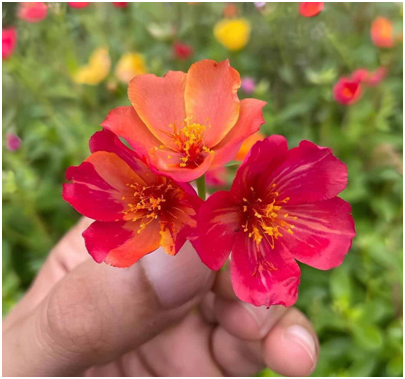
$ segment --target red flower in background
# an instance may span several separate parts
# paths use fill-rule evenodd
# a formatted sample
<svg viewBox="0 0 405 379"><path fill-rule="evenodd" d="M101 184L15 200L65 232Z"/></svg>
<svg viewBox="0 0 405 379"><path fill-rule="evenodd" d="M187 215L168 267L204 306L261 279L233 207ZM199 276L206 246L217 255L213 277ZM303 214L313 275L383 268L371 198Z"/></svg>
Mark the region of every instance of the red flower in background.
<svg viewBox="0 0 405 379"><path fill-rule="evenodd" d="M362 94L361 86L358 80L349 79L349 78L342 77L335 85L333 89L334 99L338 102L345 105L350 105L358 101Z"/></svg>
<svg viewBox="0 0 405 379"><path fill-rule="evenodd" d="M105 262L115 267L129 267L145 255L156 250L159 246L163 246L168 254L175 255L183 245L192 230L196 225L196 213L202 201L189 184L179 184L166 177L153 174L147 166L139 158L134 151L129 149L111 132L105 130L94 134L90 141L90 149L92 153L80 166L68 168L65 179L72 182L63 185L63 198L73 206L77 211L85 216L96 220L83 234L87 249L97 263Z"/></svg>
<svg viewBox="0 0 405 379"><path fill-rule="evenodd" d="M364 83L367 85L372 86L376 86L385 78L387 74L387 70L383 67L379 67L378 69L372 72L370 72L366 69L359 69L353 72L352 77L351 75L352 80L356 81L360 83Z"/></svg>
<svg viewBox="0 0 405 379"><path fill-rule="evenodd" d="M319 14L324 8L324 2L300 2L299 5L299 12L302 16L307 17L313 17Z"/></svg>
<svg viewBox="0 0 405 379"><path fill-rule="evenodd" d="M9 58L12 54L15 48L17 40L17 36L16 29L13 27L9 27L11 28L6 28L2 30L2 58L3 60Z"/></svg>
<svg viewBox="0 0 405 379"><path fill-rule="evenodd" d="M33 23L39 22L46 18L48 6L42 2L23 2L18 4L18 9L17 13L17 17L28 22Z"/></svg>
<svg viewBox="0 0 405 379"><path fill-rule="evenodd" d="M128 6L128 2L112 2L113 6L117 8L126 8Z"/></svg>
<svg viewBox="0 0 405 379"><path fill-rule="evenodd" d="M241 300L251 303L257 306L279 304L290 306L295 303L300 279L300 269L295 259L318 269L326 270L340 265L350 248L355 232L350 205L336 196L347 186L347 166L335 157L330 149L318 146L308 141L302 141L298 147L288 151L286 139L281 136L272 136L255 144L250 153L238 170L230 191L220 191L213 194L201 207L198 213L197 238L191 240L203 262L211 269L218 270L223 266L231 251L231 274L234 291Z"/></svg>
<svg viewBox="0 0 405 379"><path fill-rule="evenodd" d="M238 15L238 10L237 6L231 3L228 3L224 8L223 12L223 16L227 18L231 18L239 16Z"/></svg>
<svg viewBox="0 0 405 379"><path fill-rule="evenodd" d="M119 107L110 112L101 125L127 141L133 149L149 162L153 170L161 172L178 181L187 182L197 179L208 170L222 166L234 157L244 140L259 129L260 125L264 123L262 109L266 102L254 99L238 100L237 91L241 84L239 73L229 65L229 61L217 62L210 60L203 60L192 65L187 73L170 71L162 78L150 74L137 76L130 82L128 92L132 107Z"/></svg>
<svg viewBox="0 0 405 379"><path fill-rule="evenodd" d="M68 5L72 8L81 9L86 7L91 3L89 2L68 2Z"/></svg>
<svg viewBox="0 0 405 379"><path fill-rule="evenodd" d="M194 51L191 45L181 42L175 42L173 46L173 50L175 57L181 60L186 60L193 56L194 52Z"/></svg>
<svg viewBox="0 0 405 379"><path fill-rule="evenodd" d="M389 48L394 46L394 30L392 22L386 18L382 17L378 17L372 22L371 31L371 38L374 45L378 47L385 48Z"/></svg>

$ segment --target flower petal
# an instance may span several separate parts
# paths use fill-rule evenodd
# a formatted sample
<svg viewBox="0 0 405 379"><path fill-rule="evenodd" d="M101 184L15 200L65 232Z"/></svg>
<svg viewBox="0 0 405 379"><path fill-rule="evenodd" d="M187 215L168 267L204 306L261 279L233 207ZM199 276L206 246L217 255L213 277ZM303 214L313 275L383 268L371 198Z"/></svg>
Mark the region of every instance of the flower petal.
<svg viewBox="0 0 405 379"><path fill-rule="evenodd" d="M93 164L89 162L84 162L79 166L70 166L66 172L66 179L74 183L64 183L62 196L64 200L68 202L80 213L92 219L103 221L114 221L123 217L122 211L124 210L124 205L119 199L119 193L98 174Z"/></svg>
<svg viewBox="0 0 405 379"><path fill-rule="evenodd" d="M105 120L102 122L101 126L109 130L119 137L124 138L137 153L139 156L143 158L148 155L150 150L157 146L161 146L161 143L149 130L139 117L135 110L132 106L121 106L110 111Z"/></svg>
<svg viewBox="0 0 405 379"><path fill-rule="evenodd" d="M237 95L237 91L241 85L240 77L238 72L230 66L229 60L223 61L218 63L212 60L206 59L193 64L188 71L185 92L185 104L187 116L191 118L190 122L208 126L204 139L206 147L212 147L220 142L237 122L239 115L240 103Z"/></svg>
<svg viewBox="0 0 405 379"><path fill-rule="evenodd" d="M191 241L202 261L212 270L219 270L223 265L228 257L234 243L237 234L241 227L241 209L232 202L228 192L224 191L219 191L210 196L202 205L198 213L197 234L197 238Z"/></svg>
<svg viewBox="0 0 405 379"><path fill-rule="evenodd" d="M266 102L254 99L245 99L240 102L240 112L238 121L235 125L223 139L220 143L213 148L215 152L215 157L212 168L215 168L224 165L235 157L245 139L259 130L260 126L265 123L263 116L262 108L267 104Z"/></svg>
<svg viewBox="0 0 405 379"><path fill-rule="evenodd" d="M232 258L231 273L233 288L239 299L257 306L264 305L268 307L279 304L289 307L295 303L298 295L298 287L300 280L300 268L287 249L281 243L277 243L273 250L264 237L258 247L253 239L248 237L246 233L240 232L235 241L232 252Z"/></svg>
<svg viewBox="0 0 405 379"><path fill-rule="evenodd" d="M344 190L347 184L347 169L346 165L333 155L331 149L318 146L308 141L303 140L298 147L293 149L288 152L287 157L278 167L274 172L273 168L268 169L261 177L258 188L265 188L279 193L280 198L290 198L287 204L294 204L307 203L330 199L334 197ZM271 187L273 183L277 186Z"/></svg>
<svg viewBox="0 0 405 379"><path fill-rule="evenodd" d="M158 221L152 221L140 234L138 231L141 220L134 222L126 222L122 221L118 222L100 222L96 221L87 228L83 235L87 249L95 261L99 263L103 261L110 265L123 268L131 266L144 256L156 250L160 244L160 235L159 233L160 225Z"/></svg>
<svg viewBox="0 0 405 379"><path fill-rule="evenodd" d="M278 135L274 135L256 143L252 148L239 168L237 172L230 191L234 200L239 201L243 199L250 190L250 187L255 187L260 188L260 186L255 186L259 177L263 177L262 173L266 171L270 172L276 169L285 158L288 151L287 140L282 136Z"/></svg>
<svg viewBox="0 0 405 379"><path fill-rule="evenodd" d="M150 172L150 168L139 158L137 154L122 143L116 135L107 129L103 129L103 130L95 133L91 138L89 144L91 153L94 153L100 151L109 152L115 154L128 164L137 176L137 181L140 183L144 182L148 184L155 182L155 176Z"/></svg>
<svg viewBox="0 0 405 379"><path fill-rule="evenodd" d="M210 167L214 159L215 154L207 153L200 153L203 160L200 165L192 168L190 167L180 167L181 160L184 156L183 154L163 149L165 150L157 150L151 157L151 169L156 173L163 173L178 182L190 182L200 177L206 173Z"/></svg>
<svg viewBox="0 0 405 379"><path fill-rule="evenodd" d="M340 198L336 197L329 200L313 203L297 205L287 205L282 209L291 217L298 217L291 223L294 225L293 234L283 233L282 241L286 246L294 257L299 261L321 270L327 270L340 265L343 261L351 246L352 240L356 234L350 204Z"/></svg>
<svg viewBox="0 0 405 379"><path fill-rule="evenodd" d="M130 100L137 113L141 119L147 126L151 132L156 138L165 143L171 143L171 138L165 133L171 133L174 131L168 126L176 123L177 128L182 126L186 116L184 101L184 93L187 74L179 71L170 71L163 77L158 77L152 74L141 75L137 76L129 82L128 95Z"/></svg>

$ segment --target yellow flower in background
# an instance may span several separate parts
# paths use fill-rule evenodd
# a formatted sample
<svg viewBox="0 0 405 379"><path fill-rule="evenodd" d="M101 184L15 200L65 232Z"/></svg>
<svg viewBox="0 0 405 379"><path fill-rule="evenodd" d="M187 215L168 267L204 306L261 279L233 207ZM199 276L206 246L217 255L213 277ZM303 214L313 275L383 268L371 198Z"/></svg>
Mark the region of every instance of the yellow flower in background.
<svg viewBox="0 0 405 379"><path fill-rule="evenodd" d="M108 75L110 71L111 67L111 62L108 50L107 48L99 48L94 51L90 57L88 65L81 67L73 76L73 80L77 83L81 84L96 85L103 81Z"/></svg>
<svg viewBox="0 0 405 379"><path fill-rule="evenodd" d="M129 83L132 78L138 75L147 73L147 68L145 60L143 55L138 53L127 53L122 56L117 65L115 70L115 74L119 81L125 84Z"/></svg>
<svg viewBox="0 0 405 379"><path fill-rule="evenodd" d="M214 30L214 35L217 40L230 51L239 51L245 47L249 40L251 28L250 22L247 19L241 18L237 19L225 19L220 21L215 25Z"/></svg>

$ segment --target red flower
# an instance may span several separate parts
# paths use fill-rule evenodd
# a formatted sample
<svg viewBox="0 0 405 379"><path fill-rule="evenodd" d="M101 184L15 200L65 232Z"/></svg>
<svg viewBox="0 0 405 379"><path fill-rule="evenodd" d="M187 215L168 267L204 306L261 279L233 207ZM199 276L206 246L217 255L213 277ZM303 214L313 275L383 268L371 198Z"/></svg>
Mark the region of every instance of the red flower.
<svg viewBox="0 0 405 379"><path fill-rule="evenodd" d="M48 6L42 2L23 2L19 3L17 15L21 19L31 23L36 23L41 21L46 18Z"/></svg>
<svg viewBox="0 0 405 379"><path fill-rule="evenodd" d="M394 46L394 37L393 35L394 29L391 21L383 17L377 17L373 22L371 28L371 38L374 45L378 47L385 48L389 48Z"/></svg>
<svg viewBox="0 0 405 379"><path fill-rule="evenodd" d="M299 12L302 16L307 17L313 17L319 14L324 8L324 2L300 2L299 5Z"/></svg>
<svg viewBox="0 0 405 379"><path fill-rule="evenodd" d="M90 149L92 153L80 166L69 168L66 173L66 179L72 182L63 185L63 198L71 204L79 213L96 220L83 234L87 249L96 262L104 262L117 267L129 267L145 255L156 250L159 246L163 246L168 254L175 255L183 245L191 231L196 225L196 213L202 201L189 184L179 184L166 177L153 174L134 152L121 143L118 137L109 131L105 130L94 134L90 141Z"/></svg>
<svg viewBox="0 0 405 379"><path fill-rule="evenodd" d="M68 5L72 8L80 9L83 8L87 7L90 3L91 2L68 2Z"/></svg>
<svg viewBox="0 0 405 379"><path fill-rule="evenodd" d="M173 46L173 50L175 57L181 60L186 60L194 55L194 51L191 45L180 42L175 42Z"/></svg>
<svg viewBox="0 0 405 379"><path fill-rule="evenodd" d="M117 8L126 8L128 6L128 2L112 2L112 5Z"/></svg>
<svg viewBox="0 0 405 379"><path fill-rule="evenodd" d="M295 259L318 269L325 270L335 267L341 264L351 245L355 232L350 205L336 196L347 186L347 166L335 157L330 149L318 146L308 141L302 141L299 147L289 150L285 137L275 135L255 144L249 155L239 168L230 191L220 191L213 194L201 207L198 213L198 238L191 240L202 260L210 269L218 270L222 267L232 251L231 274L234 291L241 300L251 303L257 306L279 304L290 306L294 304L297 298L297 291L300 280L300 269Z"/></svg>
<svg viewBox="0 0 405 379"><path fill-rule="evenodd" d="M386 68L382 67L379 67L376 71L370 72L368 70L364 69L359 69L353 72L351 79L360 83L364 83L370 86L377 86L386 76L387 72Z"/></svg>
<svg viewBox="0 0 405 379"><path fill-rule="evenodd" d="M361 86L358 80L349 79L349 78L342 77L335 85L333 89L334 99L338 102L345 105L349 105L354 103L358 101L362 94Z"/></svg>
<svg viewBox="0 0 405 379"><path fill-rule="evenodd" d="M15 48L17 39L17 35L16 31L14 27L10 27L2 30L2 59L8 59L12 54Z"/></svg>
<svg viewBox="0 0 405 379"><path fill-rule="evenodd" d="M123 138L143 157L149 162L152 168L168 175L177 181L186 182L196 179L204 174L207 170L219 167L233 159L244 140L259 129L260 125L264 123L262 109L266 102L254 99L238 100L237 91L241 83L239 73L229 65L229 61L217 62L210 60L203 60L192 65L187 73L170 71L162 79L151 74L136 76L129 84L128 94L133 107L120 107L111 111L101 125Z"/></svg>

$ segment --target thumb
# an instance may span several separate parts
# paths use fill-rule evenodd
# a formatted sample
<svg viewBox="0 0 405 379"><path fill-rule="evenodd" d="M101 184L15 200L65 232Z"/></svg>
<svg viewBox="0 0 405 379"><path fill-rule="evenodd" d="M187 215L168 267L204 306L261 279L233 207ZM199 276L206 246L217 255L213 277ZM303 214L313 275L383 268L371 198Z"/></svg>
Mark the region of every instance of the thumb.
<svg viewBox="0 0 405 379"><path fill-rule="evenodd" d="M33 313L16 323L3 333L3 376L49 376L74 375L93 365L104 364L113 360L146 342L180 319L195 305L199 302L212 285L214 274L201 262L190 244L186 244L176 257L169 256L159 250L145 257L138 263L127 269L120 269L88 261L80 265L60 281Z"/></svg>

